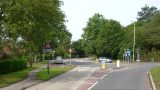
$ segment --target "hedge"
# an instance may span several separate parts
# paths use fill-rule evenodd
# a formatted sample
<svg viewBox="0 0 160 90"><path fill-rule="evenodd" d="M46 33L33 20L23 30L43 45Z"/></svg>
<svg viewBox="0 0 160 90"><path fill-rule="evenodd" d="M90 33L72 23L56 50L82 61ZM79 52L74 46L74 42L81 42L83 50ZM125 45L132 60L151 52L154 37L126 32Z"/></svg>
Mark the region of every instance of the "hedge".
<svg viewBox="0 0 160 90"><path fill-rule="evenodd" d="M0 63L0 75L8 73L17 71L22 70L27 68L27 64L26 60L1 60Z"/></svg>

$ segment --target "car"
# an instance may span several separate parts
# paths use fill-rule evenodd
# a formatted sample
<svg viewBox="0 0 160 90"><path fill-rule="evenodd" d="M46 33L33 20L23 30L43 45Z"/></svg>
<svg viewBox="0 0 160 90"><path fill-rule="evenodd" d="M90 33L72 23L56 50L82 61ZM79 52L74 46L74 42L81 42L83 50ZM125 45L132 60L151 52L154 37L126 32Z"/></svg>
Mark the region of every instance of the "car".
<svg viewBox="0 0 160 90"><path fill-rule="evenodd" d="M138 59L135 61L140 62L140 59Z"/></svg>
<svg viewBox="0 0 160 90"><path fill-rule="evenodd" d="M112 63L112 59L108 58L107 58L106 62L108 63Z"/></svg>
<svg viewBox="0 0 160 90"><path fill-rule="evenodd" d="M61 56L57 56L55 62L57 64L63 64L63 60Z"/></svg>
<svg viewBox="0 0 160 90"><path fill-rule="evenodd" d="M108 60L104 57L100 57L99 59L99 63L100 62Z"/></svg>
<svg viewBox="0 0 160 90"><path fill-rule="evenodd" d="M99 60L99 62L105 61L107 63L112 63L112 60L109 58L104 57L100 57Z"/></svg>

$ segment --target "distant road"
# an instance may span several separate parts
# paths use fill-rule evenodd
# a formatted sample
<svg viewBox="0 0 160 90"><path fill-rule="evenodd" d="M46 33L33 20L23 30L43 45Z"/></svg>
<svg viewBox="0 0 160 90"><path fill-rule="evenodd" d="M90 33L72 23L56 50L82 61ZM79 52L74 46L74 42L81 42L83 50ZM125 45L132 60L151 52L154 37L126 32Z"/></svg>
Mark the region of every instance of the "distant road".
<svg viewBox="0 0 160 90"><path fill-rule="evenodd" d="M101 80L97 81L99 82L90 90L152 90L149 79L148 75L148 71L151 67L158 66L157 64L144 64L136 66L126 68L119 70L113 72Z"/></svg>

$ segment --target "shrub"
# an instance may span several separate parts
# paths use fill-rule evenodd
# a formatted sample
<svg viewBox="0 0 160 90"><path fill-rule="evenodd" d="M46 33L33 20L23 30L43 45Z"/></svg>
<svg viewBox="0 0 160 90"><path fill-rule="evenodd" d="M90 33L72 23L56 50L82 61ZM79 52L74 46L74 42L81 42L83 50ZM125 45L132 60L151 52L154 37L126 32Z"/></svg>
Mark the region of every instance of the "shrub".
<svg viewBox="0 0 160 90"><path fill-rule="evenodd" d="M27 64L26 60L1 60L0 63L0 75L8 73L17 71L22 70L27 68Z"/></svg>

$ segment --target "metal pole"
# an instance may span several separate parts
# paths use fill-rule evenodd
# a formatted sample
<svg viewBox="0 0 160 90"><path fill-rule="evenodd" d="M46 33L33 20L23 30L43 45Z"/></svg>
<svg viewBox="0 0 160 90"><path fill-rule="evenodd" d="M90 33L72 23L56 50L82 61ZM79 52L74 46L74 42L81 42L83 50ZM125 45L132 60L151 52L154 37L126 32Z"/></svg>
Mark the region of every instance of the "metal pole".
<svg viewBox="0 0 160 90"><path fill-rule="evenodd" d="M49 73L49 60L48 60L47 71L48 69L48 75Z"/></svg>
<svg viewBox="0 0 160 90"><path fill-rule="evenodd" d="M71 42L70 44L70 48L69 53L70 51L70 67L71 65L71 53L72 51L71 46Z"/></svg>
<svg viewBox="0 0 160 90"><path fill-rule="evenodd" d="M134 63L134 58L135 54L134 56L135 44L135 21L134 23L134 35L133 39L134 37L133 46L133 61Z"/></svg>
<svg viewBox="0 0 160 90"><path fill-rule="evenodd" d="M71 51L70 53L70 67L71 65Z"/></svg>

